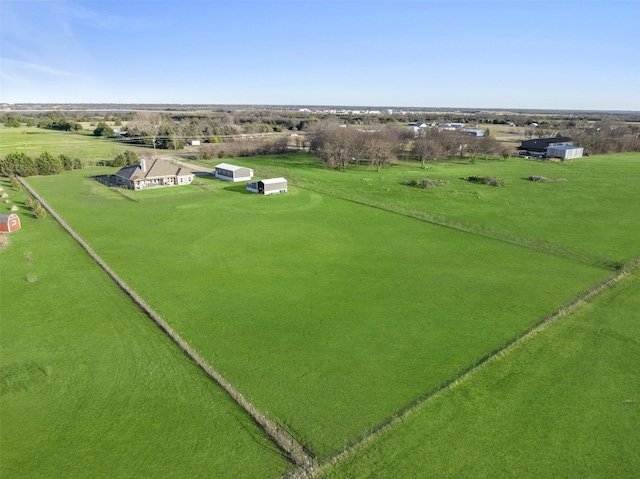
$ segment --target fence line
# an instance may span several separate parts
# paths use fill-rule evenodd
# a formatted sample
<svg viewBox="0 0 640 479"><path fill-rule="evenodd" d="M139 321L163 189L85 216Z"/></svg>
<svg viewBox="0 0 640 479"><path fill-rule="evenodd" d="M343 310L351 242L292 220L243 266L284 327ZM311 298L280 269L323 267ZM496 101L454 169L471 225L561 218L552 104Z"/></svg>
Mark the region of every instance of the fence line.
<svg viewBox="0 0 640 479"><path fill-rule="evenodd" d="M85 250L129 297L211 378L223 388L250 416L288 456L301 470L308 470L317 466L317 460L314 454L291 434L281 425L270 419L249 401L237 390L216 370L196 352L131 288L100 258L93 250L52 208L22 177L16 176L20 182L35 199L39 201L49 213Z"/></svg>
<svg viewBox="0 0 640 479"><path fill-rule="evenodd" d="M487 226L454 220L406 207L390 204L381 203L370 199L365 200L351 197L347 194L339 194L317 185L311 185L294 179L289 182L297 187L342 200L392 213L463 232L476 235L552 255L561 257L586 264L611 270L616 270L622 267L622 264L612 259L604 258L567 247L541 240L537 240L492 228Z"/></svg>
<svg viewBox="0 0 640 479"><path fill-rule="evenodd" d="M543 318L527 330L519 334L503 345L493 350L463 369L453 376L424 394L408 405L375 427L366 434L361 436L330 457L314 467L305 469L299 468L290 474L286 479L304 479L315 478L322 472L351 456L358 450L397 425L417 411L427 403L437 398L447 391L456 387L489 364L515 349L528 340L539 334L556 321L576 311L586 303L610 288L640 267L640 259L634 259L625 264L614 274L606 278L578 295Z"/></svg>

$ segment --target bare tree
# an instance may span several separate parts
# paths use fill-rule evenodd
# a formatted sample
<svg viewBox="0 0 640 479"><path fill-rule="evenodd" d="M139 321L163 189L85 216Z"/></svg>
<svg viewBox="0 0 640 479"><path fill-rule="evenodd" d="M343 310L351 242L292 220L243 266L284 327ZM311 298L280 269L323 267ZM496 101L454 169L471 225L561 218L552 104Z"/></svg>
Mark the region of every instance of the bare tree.
<svg viewBox="0 0 640 479"><path fill-rule="evenodd" d="M436 161L444 156L444 150L439 137L441 133L436 129L427 129L421 131L418 137L414 140L413 149L414 154L419 158L423 169L426 169L426 161Z"/></svg>
<svg viewBox="0 0 640 479"><path fill-rule="evenodd" d="M364 151L369 160L371 165L376 167L378 172L385 165L390 163L397 158L397 153L400 143L397 132L391 129L384 129L368 133L365 133Z"/></svg>
<svg viewBox="0 0 640 479"><path fill-rule="evenodd" d="M344 127L334 123L318 123L311 132L311 138L310 149L316 152L328 167L344 170L352 159L359 158L361 153L361 133L354 128Z"/></svg>

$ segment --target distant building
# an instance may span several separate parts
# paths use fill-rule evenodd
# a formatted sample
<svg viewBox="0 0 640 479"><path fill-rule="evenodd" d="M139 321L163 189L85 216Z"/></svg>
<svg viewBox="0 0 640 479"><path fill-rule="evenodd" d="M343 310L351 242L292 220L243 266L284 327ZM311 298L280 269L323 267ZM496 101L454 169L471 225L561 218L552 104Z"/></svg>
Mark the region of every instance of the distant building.
<svg viewBox="0 0 640 479"><path fill-rule="evenodd" d="M288 191L287 183L287 179L281 177L273 178L246 183L246 189L249 191L260 194L266 195L278 193L284 193Z"/></svg>
<svg viewBox="0 0 640 479"><path fill-rule="evenodd" d="M438 127L441 130L459 130L465 127L463 123L445 123L443 124L439 124Z"/></svg>
<svg viewBox="0 0 640 479"><path fill-rule="evenodd" d="M547 138L541 138L522 141L520 146L517 148L519 156L528 156L538 158L547 156L547 148L552 147L570 145L572 144L572 138L560 136L559 137Z"/></svg>
<svg viewBox="0 0 640 479"><path fill-rule="evenodd" d="M17 214L12 213L10 214L0 214L0 233L8 233L19 230L21 227L20 220Z"/></svg>
<svg viewBox="0 0 640 479"><path fill-rule="evenodd" d="M156 187L176 186L192 184L195 174L168 161L159 159L149 160L142 159L139 164L126 166L122 167L119 171L115 173L115 182L116 186L123 186L130 189L139 190Z"/></svg>
<svg viewBox="0 0 640 479"><path fill-rule="evenodd" d="M480 129L464 128L461 131L471 136L482 137L485 135L485 130Z"/></svg>
<svg viewBox="0 0 640 479"><path fill-rule="evenodd" d="M251 180L254 173L252 169L244 167L229 164L225 163L222 163L215 166L214 175L217 178L233 182L244 181Z"/></svg>

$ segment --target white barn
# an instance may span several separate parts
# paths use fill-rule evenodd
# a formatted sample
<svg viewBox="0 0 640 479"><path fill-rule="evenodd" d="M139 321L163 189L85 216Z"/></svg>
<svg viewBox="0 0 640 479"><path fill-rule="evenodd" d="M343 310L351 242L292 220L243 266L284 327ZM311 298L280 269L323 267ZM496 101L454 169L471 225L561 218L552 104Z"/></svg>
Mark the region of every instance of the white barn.
<svg viewBox="0 0 640 479"><path fill-rule="evenodd" d="M563 160L567 160L572 159L579 158L583 156L583 149L584 148L570 145L560 145L556 146L551 146L547 147L545 156L549 158L559 158Z"/></svg>
<svg viewBox="0 0 640 479"><path fill-rule="evenodd" d="M215 166L214 172L214 176L217 178L233 182L244 181L251 180L254 174L253 170L249 168L234 165L222 163Z"/></svg>
<svg viewBox="0 0 640 479"><path fill-rule="evenodd" d="M287 180L285 178L280 177L274 178L256 181L247 183L246 188L249 191L260 194L266 195L287 192L288 188Z"/></svg>

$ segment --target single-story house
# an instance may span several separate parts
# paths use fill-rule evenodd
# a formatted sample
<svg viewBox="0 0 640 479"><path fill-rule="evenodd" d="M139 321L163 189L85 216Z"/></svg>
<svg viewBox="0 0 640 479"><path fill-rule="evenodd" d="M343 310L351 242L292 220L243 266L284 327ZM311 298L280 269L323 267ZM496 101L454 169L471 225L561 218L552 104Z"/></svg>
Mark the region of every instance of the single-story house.
<svg viewBox="0 0 640 479"><path fill-rule="evenodd" d="M10 214L0 214L0 233L8 233L19 230L21 227L20 220L17 214L12 213Z"/></svg>
<svg viewBox="0 0 640 479"><path fill-rule="evenodd" d="M581 147L569 145L561 145L559 146L551 146L546 149L546 157L551 158L559 158L562 160L566 160L579 158L583 156L583 148Z"/></svg>
<svg viewBox="0 0 640 479"><path fill-rule="evenodd" d="M571 145L572 139L568 137L557 136L559 137L547 138L540 138L522 141L520 146L518 148L518 154L522 156L539 157L545 157L547 153L547 148L551 147L567 145Z"/></svg>
<svg viewBox="0 0 640 479"><path fill-rule="evenodd" d="M249 168L222 163L215 166L214 172L214 176L217 178L233 182L244 181L251 180L254 174L253 170Z"/></svg>
<svg viewBox="0 0 640 479"><path fill-rule="evenodd" d="M146 161L148 160L142 159L139 164L125 166L115 173L115 182L116 186L122 186L130 189L139 190L155 187L188 185L192 183L195 177L194 173L186 169L165 160L157 159Z"/></svg>
<svg viewBox="0 0 640 479"><path fill-rule="evenodd" d="M246 189L252 192L261 194L266 195L278 193L283 193L287 192L287 179L280 177L274 178L256 181L254 182L248 182L246 185Z"/></svg>

